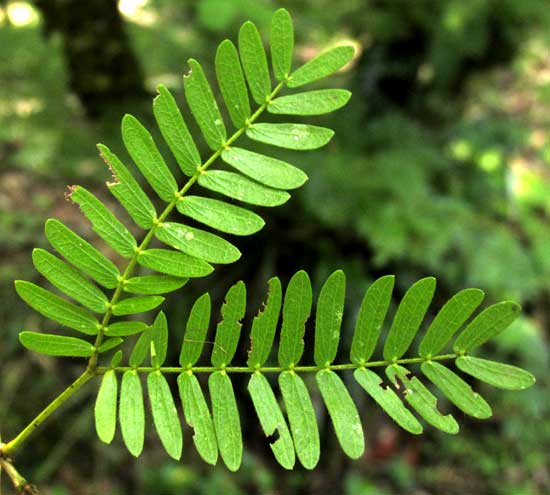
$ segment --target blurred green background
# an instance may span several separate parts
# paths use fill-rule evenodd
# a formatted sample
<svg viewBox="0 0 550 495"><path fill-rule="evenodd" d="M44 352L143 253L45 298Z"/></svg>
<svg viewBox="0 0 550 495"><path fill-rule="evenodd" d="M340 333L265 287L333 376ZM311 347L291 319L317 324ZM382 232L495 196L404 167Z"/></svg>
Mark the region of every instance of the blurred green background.
<svg viewBox="0 0 550 495"><path fill-rule="evenodd" d="M116 209L103 184L110 176L93 147L99 140L123 154L118 126L123 112L132 112L154 128L150 103L157 83L169 86L183 105L181 77L189 57L198 58L211 73L216 46L225 36L235 39L241 22L251 18L266 35L274 8L286 6L295 18L298 64L325 47L348 41L357 47L356 60L331 80L331 85L351 88L354 95L349 105L332 116L315 118L315 123L335 128L337 135L328 148L318 152L279 154L306 170L311 180L283 208L265 212L268 227L250 240L237 239L243 259L169 297L167 302L173 342L179 342L191 301L208 289L217 308L228 286L242 277L249 285L250 308L258 307L268 278L277 273L285 284L296 269L308 269L317 289L326 275L336 268L346 269L348 284L342 357L351 340L354 317L367 284L382 274L397 273L397 298L415 279L432 274L439 278L434 311L455 291L475 285L487 291L486 304L507 297L523 304L523 316L482 353L527 368L537 376L537 386L522 393L510 393L477 386L493 406L494 418L480 423L457 413L461 434L453 438L430 429L419 439L400 431L362 392L354 390L367 434L367 453L360 461L350 462L341 452L325 415L320 418L323 455L317 470L285 472L275 464L247 396L245 381L236 381L246 446L243 467L234 475L221 466L209 468L197 459L187 430L182 462L169 461L150 427L144 455L136 461L126 452L118 435L112 446L101 445L94 434L91 404L96 387L90 386L32 438L20 455L20 468L49 495L278 494L413 495L541 495L549 493L550 411L548 344L550 281L550 8L544 0L303 0L280 2L265 0L38 0L31 2L0 0L0 405L0 431L5 439L18 431L82 369L75 360L50 359L22 351L16 337L22 329L42 329L45 323L15 297L13 278L37 279L29 259L33 246L45 246L42 225L47 217L56 216L90 239L90 228L63 195L66 183L83 183Z"/></svg>

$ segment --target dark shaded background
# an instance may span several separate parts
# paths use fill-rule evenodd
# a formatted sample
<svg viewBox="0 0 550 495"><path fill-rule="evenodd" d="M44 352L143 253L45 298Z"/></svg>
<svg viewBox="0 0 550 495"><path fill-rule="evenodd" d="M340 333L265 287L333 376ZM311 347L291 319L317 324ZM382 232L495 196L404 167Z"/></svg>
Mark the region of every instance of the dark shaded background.
<svg viewBox="0 0 550 495"><path fill-rule="evenodd" d="M453 438L430 429L419 439L400 431L359 390L354 393L364 419L368 445L365 457L353 463L345 459L325 418L320 418L324 454L316 471L283 472L273 461L242 382L237 383L245 440L245 463L237 475L203 465L197 458L187 431L182 462L169 461L150 427L144 456L135 461L125 450L118 435L111 447L96 440L90 404L96 388L91 386L44 427L20 453L22 470L48 494L160 495L165 494L308 494L385 495L404 494L541 495L549 493L550 399L548 392L548 343L550 280L550 138L550 10L543 0L305 0L282 2L263 0L124 0L119 3L109 0L37 0L33 3L0 1L0 430L6 438L14 434L82 369L76 361L45 358L22 351L16 339L19 330L43 328L44 322L15 297L13 278L37 279L29 260L32 247L46 245L41 228L46 217L57 216L91 239L90 228L63 196L66 183L84 183L117 209L102 184L110 176L93 148L100 140L123 154L118 126L123 112L132 112L154 127L150 103L159 82L171 88L183 103L181 81L187 58L196 57L212 70L215 47L225 36L235 39L240 23L250 18L267 34L272 12L281 5L289 8L295 20L298 59L306 60L328 45L350 40L359 48L355 63L330 81L333 85L351 88L354 95L346 110L314 120L338 131L327 150L285 156L306 170L311 179L286 206L267 213L267 229L249 240L238 240L243 259L169 297L167 304L174 342L179 342L192 298L208 289L218 308L226 288L241 277L249 284L250 308L257 307L268 278L277 273L285 283L296 269L307 268L317 289L326 275L338 267L348 275L347 316L344 320L344 351L350 343L355 314L367 284L381 274L397 273L397 297L417 278L433 274L439 278L434 310L451 294L467 286L479 286L487 292L486 303L509 297L522 303L524 315L483 353L527 368L538 377L537 387L521 393L496 392L488 387L477 387L494 407L494 418L480 423L458 414L462 434Z"/></svg>

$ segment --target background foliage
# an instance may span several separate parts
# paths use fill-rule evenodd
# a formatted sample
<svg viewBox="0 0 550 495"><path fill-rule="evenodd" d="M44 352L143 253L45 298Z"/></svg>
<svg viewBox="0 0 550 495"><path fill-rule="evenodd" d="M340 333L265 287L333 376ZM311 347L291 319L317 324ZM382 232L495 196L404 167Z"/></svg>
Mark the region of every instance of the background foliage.
<svg viewBox="0 0 550 495"><path fill-rule="evenodd" d="M240 22L251 18L265 33L274 8L285 5L295 20L299 55L306 59L325 46L351 40L360 50L355 62L338 76L337 84L355 92L346 110L317 120L338 132L328 149L299 156L310 180L286 206L268 214L266 228L253 240L239 242L243 260L170 296L167 307L173 332L181 332L192 297L208 289L217 308L227 287L242 277L247 283L252 307L257 306L268 278L277 273L286 281L299 267L310 271L316 288L335 267L347 270L350 292L346 301L348 316L356 313L366 284L383 273L398 273L396 297L418 277L437 275L441 300L468 285L485 289L488 302L511 297L524 305L524 315L486 352L531 370L539 378L536 388L510 395L480 387L496 413L490 423L461 418L462 435L450 438L431 430L419 440L397 430L383 414L357 396L367 435L367 455L353 464L341 455L326 420L322 461L317 471L284 473L273 463L242 384L235 383L241 404L247 450L242 470L236 475L201 465L190 448L182 463L168 460L153 435L143 457L133 461L120 444L101 446L92 428L91 407L81 408L85 393L35 438L25 471L52 494L255 493L435 494L535 495L550 492L548 469L550 442L550 401L548 397L548 305L550 281L550 142L547 136L550 122L550 12L541 0L437 0L300 1L237 0L120 0L95 0L75 8L77 0L37 0L33 3L2 1L0 15L0 69L0 320L3 338L0 350L0 433L15 432L71 378L72 361L52 360L20 351L16 334L36 317L16 298L12 278L32 278L30 249L45 243L41 229L45 216L57 216L85 236L91 234L75 208L62 199L66 183L81 183L110 202L101 183L110 177L93 146L100 140L121 153L119 125L123 112L129 110L151 124L151 97L160 82L182 97L181 74L190 55L198 59L212 75L215 46L225 37L235 38ZM353 316L343 321L350 341Z"/></svg>

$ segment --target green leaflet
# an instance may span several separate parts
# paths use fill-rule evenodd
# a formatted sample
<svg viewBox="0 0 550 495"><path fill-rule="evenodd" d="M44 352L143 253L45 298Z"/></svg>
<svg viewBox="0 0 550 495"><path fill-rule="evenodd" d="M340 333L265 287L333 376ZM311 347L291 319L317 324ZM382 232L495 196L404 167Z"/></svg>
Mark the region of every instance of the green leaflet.
<svg viewBox="0 0 550 495"><path fill-rule="evenodd" d="M364 364L370 359L375 349L390 303L395 280L394 276L390 275L379 278L368 288L363 299L358 315L352 342L350 356L351 361L357 364Z"/></svg>
<svg viewBox="0 0 550 495"><path fill-rule="evenodd" d="M234 246L223 238L208 232L181 224L172 222L165 222L158 226L155 232L156 237L162 242L198 259L213 263L224 264L232 263L238 260L241 255L240 251Z"/></svg>
<svg viewBox="0 0 550 495"><path fill-rule="evenodd" d="M198 184L209 190L217 192L234 199L248 203L261 206L272 207L281 205L288 201L290 196L287 192L266 187L237 173L218 170L206 172L199 177Z"/></svg>
<svg viewBox="0 0 550 495"><path fill-rule="evenodd" d="M282 292L280 280L275 276L268 281L268 297L262 308L254 319L252 324L251 337L251 348L248 354L247 366L251 368L262 366L267 360L272 348L279 317L282 301Z"/></svg>
<svg viewBox="0 0 550 495"><path fill-rule="evenodd" d="M116 429L116 419L118 392L118 380L113 370L108 370L104 375L98 392L94 408L95 424L97 434L101 441L110 445L114 437Z"/></svg>
<svg viewBox="0 0 550 495"><path fill-rule="evenodd" d="M147 382L148 392L154 424L162 444L167 452L173 459L178 460L181 458L183 440L181 426L173 397L165 377L158 370L148 375Z"/></svg>
<svg viewBox="0 0 550 495"><path fill-rule="evenodd" d="M338 375L332 371L328 370L322 370L316 373L316 380L324 402L330 415L335 432L339 442L343 450L350 458L355 459L361 457L364 452L364 435L358 411L346 387Z"/></svg>
<svg viewBox="0 0 550 495"><path fill-rule="evenodd" d="M161 367L164 363L166 359L168 347L168 341L169 333L167 320L165 314L161 311L156 317L151 328L152 343L151 346L151 365L155 367Z"/></svg>
<svg viewBox="0 0 550 495"><path fill-rule="evenodd" d="M317 149L327 144L334 135L334 131L330 129L313 125L284 123L280 124L263 123L254 124L246 130L246 135L251 139L264 143L284 148L295 150L310 150Z"/></svg>
<svg viewBox="0 0 550 495"><path fill-rule="evenodd" d="M355 51L352 46L340 46L324 52L312 59L292 73L286 85L291 88L296 88L331 75L352 60Z"/></svg>
<svg viewBox="0 0 550 495"><path fill-rule="evenodd" d="M414 338L423 320L434 293L436 284L435 278L431 277L427 277L418 281L409 288L403 298L399 306L395 316L384 347L383 355L385 360L392 360L401 358L408 349Z"/></svg>
<svg viewBox="0 0 550 495"><path fill-rule="evenodd" d="M124 340L121 338L115 337L117 338L111 338L103 341L103 343L98 347L98 351L100 354L103 353L107 352L117 347L122 344Z"/></svg>
<svg viewBox="0 0 550 495"><path fill-rule="evenodd" d="M190 278L206 276L213 272L213 267L204 261L180 252L176 252L163 249L149 249L140 253L138 257L138 263L143 266L164 274L182 278Z"/></svg>
<svg viewBox="0 0 550 495"><path fill-rule="evenodd" d="M484 292L478 289L465 289L453 296L443 307L438 313L432 322L420 344L419 350L422 357L428 357L436 354L443 349L450 339L481 303L484 297Z"/></svg>
<svg viewBox="0 0 550 495"><path fill-rule="evenodd" d="M315 336L314 357L315 363L319 366L325 366L331 363L335 359L340 337L340 331L344 309L345 289L345 276L342 270L337 270L327 280L323 286L320 293L317 306L315 328Z"/></svg>
<svg viewBox="0 0 550 495"><path fill-rule="evenodd" d="M302 379L296 373L289 371L285 371L279 375L279 384L287 413L297 455L302 465L307 469L312 469L317 465L320 455L320 442L315 413L311 401L308 391Z"/></svg>
<svg viewBox="0 0 550 495"><path fill-rule="evenodd" d="M456 365L462 371L478 379L495 387L510 390L522 390L530 387L535 384L535 377L530 373L520 368L502 363L469 356L461 356L456 359Z"/></svg>
<svg viewBox="0 0 550 495"><path fill-rule="evenodd" d="M28 305L44 316L63 325L88 335L93 335L97 334L100 325L93 315L81 308L38 286L30 282L18 280L15 283L15 287L18 294Z"/></svg>
<svg viewBox="0 0 550 495"><path fill-rule="evenodd" d="M110 169L113 175L113 182L106 183L110 191L126 210L136 224L143 229L148 229L153 226L153 222L157 215L153 205L136 180L115 154L110 151L106 146L99 144L98 147L101 156Z"/></svg>
<svg viewBox="0 0 550 495"><path fill-rule="evenodd" d="M291 68L294 45L294 35L292 19L289 13L286 9L282 8L276 11L272 18L271 29L271 37L270 41L273 72L277 81L282 81L289 75Z"/></svg>
<svg viewBox="0 0 550 495"><path fill-rule="evenodd" d="M126 371L123 376L121 386L119 409L119 419L123 440L129 451L133 456L138 457L142 451L144 442L145 420L142 388L139 376L136 371Z"/></svg>
<svg viewBox="0 0 550 495"><path fill-rule="evenodd" d="M130 356L129 363L131 367L137 367L141 365L145 359L149 351L152 338L152 332L151 328L147 328L142 332L140 336L136 342L134 347Z"/></svg>
<svg viewBox="0 0 550 495"><path fill-rule="evenodd" d="M194 366L200 357L203 347L204 341L210 324L211 304L209 293L205 293L196 300L192 308L187 322L186 329L179 360L180 366Z"/></svg>
<svg viewBox="0 0 550 495"><path fill-rule="evenodd" d="M222 93L225 103L234 126L238 129L245 127L247 119L250 117L251 113L247 89L237 50L232 41L225 39L218 47L215 60L215 64L218 83Z"/></svg>
<svg viewBox="0 0 550 495"><path fill-rule="evenodd" d="M260 35L255 25L251 22L247 21L240 28L238 39L239 51L243 67L251 94L256 103L262 105L271 92L271 83L267 61L265 52Z"/></svg>
<svg viewBox="0 0 550 495"><path fill-rule="evenodd" d="M304 348L304 343L303 339L305 331L305 325L311 313L312 299L312 292L311 283L308 275L305 271L301 270L294 275L288 284L285 295L283 307L283 317L278 355L278 360L281 367L291 367L298 364L302 356Z"/></svg>
<svg viewBox="0 0 550 495"><path fill-rule="evenodd" d="M139 121L132 115L126 114L122 121L122 136L125 146L136 165L160 198L167 202L173 201L178 190L178 186L171 172L155 144L151 135Z"/></svg>
<svg viewBox="0 0 550 495"><path fill-rule="evenodd" d="M213 199L196 196L186 196L179 201L176 205L179 212L191 218L208 226L223 232L235 235L250 235L255 233L262 229L265 224L264 220L258 215L246 209L228 203Z"/></svg>
<svg viewBox="0 0 550 495"><path fill-rule="evenodd" d="M274 436L278 433L278 438L269 444L276 459L283 468L291 470L295 464L295 453L294 446L290 432L282 412L271 387L265 376L259 373L254 373L251 377L248 384L248 390L261 425L265 435L269 437Z"/></svg>
<svg viewBox="0 0 550 495"><path fill-rule="evenodd" d="M279 189L294 189L299 187L304 184L307 179L307 175L299 169L283 161L240 148L232 147L224 150L221 156L223 161L227 163L244 174L257 181L268 186Z"/></svg>
<svg viewBox="0 0 550 495"><path fill-rule="evenodd" d="M70 199L77 204L78 204L82 212L91 223L94 231L108 244L123 257L130 258L134 255L137 245L136 241L132 235L128 230L102 202L91 193L81 186L76 186L71 188Z"/></svg>
<svg viewBox="0 0 550 495"><path fill-rule="evenodd" d="M430 361L422 363L421 368L422 373L454 404L462 411L471 416L481 419L489 418L492 414L489 404L463 380L453 372L446 367L439 363Z"/></svg>
<svg viewBox="0 0 550 495"><path fill-rule="evenodd" d="M196 377L190 373L183 373L178 376L177 381L186 423L194 430L193 440L198 453L204 461L212 465L216 465L218 458L218 447L212 418L203 393Z"/></svg>
<svg viewBox="0 0 550 495"><path fill-rule="evenodd" d="M513 302L504 301L490 306L483 311L474 318L459 335L455 341L454 346L455 352L468 352L480 346L495 337L508 327L519 315L521 311L521 306Z"/></svg>
<svg viewBox="0 0 550 495"><path fill-rule="evenodd" d="M163 137L170 149L183 173L188 176L193 176L201 164L201 158L195 143L184 120L173 96L165 86L159 85L157 88L159 95L154 99L153 106L155 117Z"/></svg>
<svg viewBox="0 0 550 495"><path fill-rule="evenodd" d="M123 354L122 350L119 350L115 352L111 360L111 367L114 367L112 368L119 366L122 360Z"/></svg>
<svg viewBox="0 0 550 495"><path fill-rule="evenodd" d="M329 113L339 109L346 105L351 96L351 92L347 90L337 89L324 89L319 90L289 95L276 98L269 103L267 109L271 114L298 115L304 116L311 115L319 115Z"/></svg>
<svg viewBox="0 0 550 495"><path fill-rule="evenodd" d="M73 265L103 286L110 289L117 287L120 275L118 268L111 262L98 250L63 224L57 220L49 219L45 225L45 231L47 239L54 248Z"/></svg>
<svg viewBox="0 0 550 495"><path fill-rule="evenodd" d="M380 387L382 380L377 374L368 369L359 368L354 371L354 378L361 386L382 408L400 427L413 434L421 434L423 429L421 425L411 412L406 408L397 394L389 387L384 388Z"/></svg>
<svg viewBox="0 0 550 495"><path fill-rule="evenodd" d="M112 307L112 313L117 316L136 314L152 310L160 305L166 299L161 296L138 296L136 297L131 297L120 301Z"/></svg>
<svg viewBox="0 0 550 495"><path fill-rule="evenodd" d="M143 332L148 328L148 324L138 321L123 321L121 322L110 323L105 329L105 335L110 336L127 336L132 335Z"/></svg>
<svg viewBox="0 0 550 495"><path fill-rule="evenodd" d="M225 126L210 86L206 78L203 70L200 64L194 59L189 59L188 62L190 69L189 73L184 76L184 85L186 98L192 113L199 126L208 146L215 151L223 145L227 138Z"/></svg>
<svg viewBox="0 0 550 495"><path fill-rule="evenodd" d="M449 414L443 416L437 408L437 399L415 375L410 380L409 377L410 372L405 368L398 365L391 365L386 368L387 377L398 387L397 379L399 379L405 388L405 400L429 423L438 429L450 434L457 434L459 430L459 426L453 416Z"/></svg>
<svg viewBox="0 0 550 495"><path fill-rule="evenodd" d="M242 326L241 321L245 314L246 310L246 286L241 280L230 288L227 293L221 310L222 320L217 326L215 342L211 357L211 362L213 366L220 368L229 365L234 356L238 343Z"/></svg>
<svg viewBox="0 0 550 495"><path fill-rule="evenodd" d="M124 291L128 293L148 295L162 294L175 291L181 288L187 283L188 279L164 275L147 275L130 278L126 280L124 284Z"/></svg>
<svg viewBox="0 0 550 495"><path fill-rule="evenodd" d="M208 382L212 406L213 420L220 453L223 460L227 467L231 471L236 471L240 466L242 459L242 453L243 449L241 428L239 414L231 381L224 371L211 373Z"/></svg>
<svg viewBox="0 0 550 495"><path fill-rule="evenodd" d="M32 255L34 265L40 274L44 276L51 284L61 291L89 309L97 313L103 313L107 310L108 300L104 293L84 277L76 270L49 252L42 249L34 249Z"/></svg>
<svg viewBox="0 0 550 495"><path fill-rule="evenodd" d="M19 334L19 340L24 347L32 351L42 354L52 356L84 357L88 357L93 354L94 348L92 344L84 340L72 337L39 333L38 332L24 331Z"/></svg>

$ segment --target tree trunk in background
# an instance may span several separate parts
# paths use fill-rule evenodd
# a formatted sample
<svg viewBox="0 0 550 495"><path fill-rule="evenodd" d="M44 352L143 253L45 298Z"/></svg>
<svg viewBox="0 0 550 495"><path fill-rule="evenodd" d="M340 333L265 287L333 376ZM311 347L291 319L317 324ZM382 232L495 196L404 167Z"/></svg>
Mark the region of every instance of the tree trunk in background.
<svg viewBox="0 0 550 495"><path fill-rule="evenodd" d="M68 72L70 88L79 98L90 117L99 117L110 105L117 104L126 99L144 96L143 76L139 63L132 50L115 0L95 0L91 1L67 0L35 0L35 4L42 12L44 19L44 28L47 35L58 31L62 36Z"/></svg>

